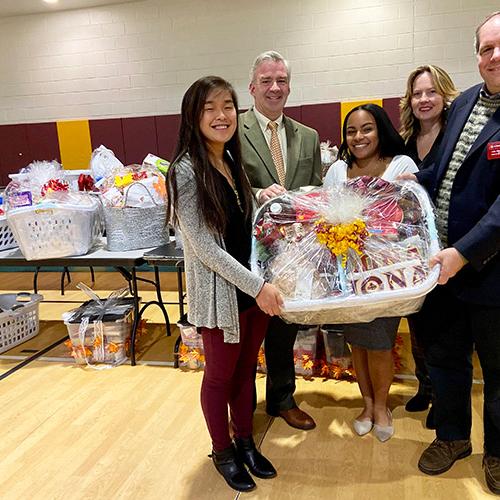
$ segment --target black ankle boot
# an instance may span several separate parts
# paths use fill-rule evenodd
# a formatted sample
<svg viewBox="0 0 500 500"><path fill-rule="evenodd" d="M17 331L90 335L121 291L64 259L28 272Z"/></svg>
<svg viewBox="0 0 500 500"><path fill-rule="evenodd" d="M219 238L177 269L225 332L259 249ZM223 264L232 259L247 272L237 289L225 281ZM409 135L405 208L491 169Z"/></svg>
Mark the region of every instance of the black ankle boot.
<svg viewBox="0 0 500 500"><path fill-rule="evenodd" d="M237 456L249 469L251 473L257 477L264 479L274 478L277 474L275 469L268 459L263 456L257 449L252 437L247 438L235 438L234 440Z"/></svg>
<svg viewBox="0 0 500 500"><path fill-rule="evenodd" d="M431 396L425 394L417 393L409 400L407 402L405 406L406 411L411 412L416 412L423 411L427 409L431 403Z"/></svg>
<svg viewBox="0 0 500 500"><path fill-rule="evenodd" d="M253 490L256 486L255 482L253 480L244 466L243 462L237 458L234 447L232 446L219 452L213 451L211 456L216 469L223 477L230 487L238 491L245 492Z"/></svg>

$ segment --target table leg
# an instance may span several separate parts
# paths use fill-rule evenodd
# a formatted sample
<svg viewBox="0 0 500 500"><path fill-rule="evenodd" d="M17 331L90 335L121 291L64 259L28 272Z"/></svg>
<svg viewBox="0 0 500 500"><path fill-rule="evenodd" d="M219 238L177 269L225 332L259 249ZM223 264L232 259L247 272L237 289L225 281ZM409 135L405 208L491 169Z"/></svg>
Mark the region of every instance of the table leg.
<svg viewBox="0 0 500 500"><path fill-rule="evenodd" d="M179 351L181 340L182 340L181 335L179 335L174 345L174 368L178 368L179 366Z"/></svg>
<svg viewBox="0 0 500 500"><path fill-rule="evenodd" d="M137 330L140 320L141 314L139 308L139 302L137 281L136 270L133 266L131 273L131 279L128 285L132 287L132 293L134 300L134 317L131 336L131 365L134 366L136 365L135 352L135 342Z"/></svg>
<svg viewBox="0 0 500 500"><path fill-rule="evenodd" d="M166 325L167 337L171 335L170 323L167 311L163 303L163 300L161 294L161 288L160 275L159 271L158 266L154 265L153 268L154 268L155 282L154 284L157 296L158 304L163 313Z"/></svg>
<svg viewBox="0 0 500 500"><path fill-rule="evenodd" d="M177 265L177 274L178 294L179 312L180 318L183 318L184 314L184 294L183 290L182 271L182 267L179 266L181 265Z"/></svg>
<svg viewBox="0 0 500 500"><path fill-rule="evenodd" d="M37 293L38 293L37 283L39 271L40 271L40 267L38 265L35 269L33 281L33 287L35 295Z"/></svg>

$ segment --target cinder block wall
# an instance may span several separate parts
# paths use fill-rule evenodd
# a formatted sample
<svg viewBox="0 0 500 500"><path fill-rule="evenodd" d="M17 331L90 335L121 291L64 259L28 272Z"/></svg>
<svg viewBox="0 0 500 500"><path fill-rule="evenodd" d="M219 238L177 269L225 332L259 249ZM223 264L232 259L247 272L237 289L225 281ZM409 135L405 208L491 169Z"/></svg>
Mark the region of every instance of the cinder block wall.
<svg viewBox="0 0 500 500"><path fill-rule="evenodd" d="M290 59L293 69L291 105L326 103L357 99L393 97L401 95L408 72L419 63L435 63L449 70L460 89L478 81L472 46L473 29L486 14L498 8L498 2L490 0L348 0L255 0L251 2L234 0L146 0L97 8L13 17L0 19L1 66L0 79L0 124L53 121L62 119L122 117L173 114L178 113L181 97L189 84L198 77L208 74L218 74L235 83L243 107L251 103L247 90L249 67L256 53L271 48L277 49Z"/></svg>
<svg viewBox="0 0 500 500"><path fill-rule="evenodd" d="M287 114L319 130L321 140L340 141L340 124L345 103L359 100L375 100L384 106L397 126L399 97L403 94L408 73L420 63L435 63L448 70L461 90L479 81L472 44L474 28L490 12L498 8L497 1L485 0L348 0L255 0L251 2L232 0L141 0L95 8L0 18L1 65L0 80L0 186L8 182L8 175L34 160L57 159L67 168L87 168L92 149L102 143L112 148L124 163L140 162L149 151L170 160L175 143L181 98L186 89L196 78L209 74L218 74L234 83L240 97L240 108L246 108L252 103L248 92L249 68L256 54L272 48L282 52L291 62L293 72Z"/></svg>

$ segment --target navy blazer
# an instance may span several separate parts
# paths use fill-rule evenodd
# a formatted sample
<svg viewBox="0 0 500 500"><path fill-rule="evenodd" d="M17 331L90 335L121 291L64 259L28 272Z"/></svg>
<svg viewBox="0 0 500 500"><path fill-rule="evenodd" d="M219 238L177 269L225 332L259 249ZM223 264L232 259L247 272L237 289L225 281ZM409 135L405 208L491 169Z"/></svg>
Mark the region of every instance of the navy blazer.
<svg viewBox="0 0 500 500"><path fill-rule="evenodd" d="M448 219L448 245L456 248L469 262L449 283L459 299L469 302L500 307L500 159L487 159L488 144L500 141L500 107L485 126L472 146L457 173L452 188ZM418 179L427 189L431 197L435 201L438 189L444 176L459 137L477 100L482 84L469 88L452 103L446 129L434 166L416 174Z"/></svg>

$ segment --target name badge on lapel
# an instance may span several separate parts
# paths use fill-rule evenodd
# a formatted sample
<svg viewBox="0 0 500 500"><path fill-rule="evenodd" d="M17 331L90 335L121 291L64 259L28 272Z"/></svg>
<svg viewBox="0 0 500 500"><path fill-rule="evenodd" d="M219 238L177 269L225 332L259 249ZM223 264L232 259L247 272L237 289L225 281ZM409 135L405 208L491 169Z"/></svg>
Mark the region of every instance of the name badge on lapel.
<svg viewBox="0 0 500 500"><path fill-rule="evenodd" d="M500 159L500 141L494 141L496 142L491 142L487 144L487 159L490 160L495 160Z"/></svg>

